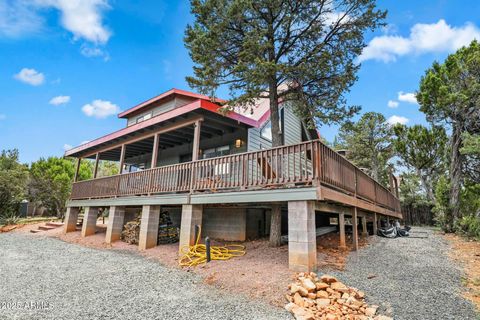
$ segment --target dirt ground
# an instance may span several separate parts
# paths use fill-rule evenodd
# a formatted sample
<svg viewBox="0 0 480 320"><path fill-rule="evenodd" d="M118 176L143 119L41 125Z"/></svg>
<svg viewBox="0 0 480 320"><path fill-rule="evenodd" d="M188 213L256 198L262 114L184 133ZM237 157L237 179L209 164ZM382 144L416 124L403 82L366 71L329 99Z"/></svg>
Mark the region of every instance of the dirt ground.
<svg viewBox="0 0 480 320"><path fill-rule="evenodd" d="M255 299L263 300L277 306L285 305L285 299L281 293L285 291L288 285L292 280L293 273L288 270L288 246L284 245L278 248L269 248L267 238L243 243L246 247L246 256L232 259L228 261L213 261L207 264L193 268L188 268L186 272L194 272L203 277L205 283L229 291L245 294ZM121 241L117 241L111 245L105 243L106 225L101 224L99 219L96 234L88 237L82 238L79 230L64 235L62 227L34 234L32 236L45 236L54 237L66 242L78 244L89 247L102 249L125 250L140 254L149 259L154 259L165 265L174 268L179 268L178 263L178 243L161 245L143 252L139 252L136 245L131 245ZM343 250L338 249L339 238L337 234L327 234L317 239L317 246L318 250L317 259L319 269L326 272L330 270L343 270L348 253L352 248L351 239L347 234L347 248ZM17 228L11 232L28 232L45 223L37 223ZM368 240L359 237L360 246L368 246ZM214 241L212 245L222 244Z"/></svg>
<svg viewBox="0 0 480 320"><path fill-rule="evenodd" d="M467 289L464 296L475 304L478 311L480 312L480 242L468 239L452 234L447 234L443 236L451 242L453 249L450 253L450 258L464 266L466 277L463 281Z"/></svg>

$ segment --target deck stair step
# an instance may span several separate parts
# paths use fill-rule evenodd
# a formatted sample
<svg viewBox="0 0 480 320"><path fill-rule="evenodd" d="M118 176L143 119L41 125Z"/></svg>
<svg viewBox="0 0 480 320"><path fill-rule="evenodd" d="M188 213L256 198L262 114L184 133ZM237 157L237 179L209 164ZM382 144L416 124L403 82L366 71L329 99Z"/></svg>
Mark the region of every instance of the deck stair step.
<svg viewBox="0 0 480 320"><path fill-rule="evenodd" d="M37 229L33 229L29 231L32 233L38 233L42 231L42 230Z"/></svg>
<svg viewBox="0 0 480 320"><path fill-rule="evenodd" d="M83 213L79 213L77 220L77 224L75 225L79 226L82 226L84 218L84 213L82 212Z"/></svg>
<svg viewBox="0 0 480 320"><path fill-rule="evenodd" d="M59 222L48 222L47 221L46 226L57 228L63 226L63 223Z"/></svg>
<svg viewBox="0 0 480 320"><path fill-rule="evenodd" d="M55 227L50 226L44 225L46 226L39 226L38 229L41 230L47 231L50 230L57 228Z"/></svg>

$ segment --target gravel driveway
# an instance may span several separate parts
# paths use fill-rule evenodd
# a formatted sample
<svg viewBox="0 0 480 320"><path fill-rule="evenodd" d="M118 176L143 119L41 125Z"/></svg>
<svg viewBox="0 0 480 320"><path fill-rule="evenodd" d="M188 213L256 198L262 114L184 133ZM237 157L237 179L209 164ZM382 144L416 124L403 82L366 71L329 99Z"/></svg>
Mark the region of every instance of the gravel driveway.
<svg viewBox="0 0 480 320"><path fill-rule="evenodd" d="M116 251L91 249L45 237L34 237L18 233L0 234L0 319L172 319L291 319L288 313L282 309L259 303L237 295L229 295L212 287L203 285L199 277L191 273L167 268L154 261L149 260L135 254Z"/></svg>
<svg viewBox="0 0 480 320"><path fill-rule="evenodd" d="M461 280L462 272L454 262L448 258L449 244L439 236L434 234L432 229L415 227L412 231L412 237L408 238L387 239L376 237L373 244L350 255L344 272L331 272L348 285L360 288L366 292L368 302L382 306L380 312L384 314L391 312L395 319L403 319L407 320L418 319L454 319L458 320L479 319L475 314L474 307L470 302L461 297Z"/></svg>

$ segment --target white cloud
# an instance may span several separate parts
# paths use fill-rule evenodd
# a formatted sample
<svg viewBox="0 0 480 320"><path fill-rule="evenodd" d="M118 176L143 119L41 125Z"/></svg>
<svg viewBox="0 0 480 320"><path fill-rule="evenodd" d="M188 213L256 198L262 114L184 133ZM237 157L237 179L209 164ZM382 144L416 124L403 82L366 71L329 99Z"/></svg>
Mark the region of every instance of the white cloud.
<svg viewBox="0 0 480 320"><path fill-rule="evenodd" d="M23 68L19 73L14 75L14 78L18 80L31 85L36 86L40 85L44 83L45 78L43 74L35 70L36 69Z"/></svg>
<svg viewBox="0 0 480 320"><path fill-rule="evenodd" d="M114 104L109 101L106 101L97 99L92 102L92 103L84 105L82 108L82 110L86 115L90 117L101 118L105 118L111 115L113 115L119 113L120 109L117 105Z"/></svg>
<svg viewBox="0 0 480 320"><path fill-rule="evenodd" d="M68 144L64 144L63 147L63 148L65 151L69 150L73 148L74 147Z"/></svg>
<svg viewBox="0 0 480 320"><path fill-rule="evenodd" d="M102 14L104 10L109 8L108 1L106 0L36 0L36 3L40 6L57 8L61 13L61 23L64 28L73 33L75 39L83 39L95 43L104 44L109 40L111 33L103 23L103 18Z"/></svg>
<svg viewBox="0 0 480 320"><path fill-rule="evenodd" d="M26 1L22 0L16 1L10 1L0 0L0 36L13 38L22 36L26 34L36 33L42 29L43 19L37 14L31 1Z"/></svg>
<svg viewBox="0 0 480 320"><path fill-rule="evenodd" d="M387 119L387 123L391 124L389 125L402 124L404 125L409 122L409 119L405 117L401 116L393 115Z"/></svg>
<svg viewBox="0 0 480 320"><path fill-rule="evenodd" d="M59 105L68 103L70 100L70 96L57 96L53 98L48 102L51 104L57 106Z"/></svg>
<svg viewBox="0 0 480 320"><path fill-rule="evenodd" d="M82 145L83 145L90 142L90 140L86 140L84 141L83 141L79 144Z"/></svg>
<svg viewBox="0 0 480 320"><path fill-rule="evenodd" d="M387 104L388 107L391 108L397 108L399 106L399 102L398 101L390 100L389 100Z"/></svg>
<svg viewBox="0 0 480 320"><path fill-rule="evenodd" d="M417 101L414 93L405 93L401 91L399 92L398 93L398 100L403 102L407 102L412 104L416 104L418 103Z"/></svg>
<svg viewBox="0 0 480 320"><path fill-rule="evenodd" d="M6 115L4 114L0 114L0 120L5 120L6 119Z"/></svg>
<svg viewBox="0 0 480 320"><path fill-rule="evenodd" d="M411 28L409 37L385 35L374 37L369 43L359 58L359 62L373 59L386 62L395 61L398 57L410 54L419 54L433 52L452 52L463 46L467 45L474 39L480 40L480 29L471 23L467 23L463 26L459 27L453 27L447 24L442 18L437 23L427 24L416 24Z"/></svg>
<svg viewBox="0 0 480 320"><path fill-rule="evenodd" d="M108 53L97 47L107 43L112 34L108 27L104 24L104 12L110 8L107 0L18 0L14 1L4 0L0 0L0 37L18 37L45 31L44 23L44 19L41 14L48 9L54 9L59 11L60 15L60 23L62 27L73 34L73 39L78 40L82 39L87 43L93 43L95 47L85 49L82 44L81 53L89 57L96 57L101 56L108 61Z"/></svg>
<svg viewBox="0 0 480 320"><path fill-rule="evenodd" d="M107 61L110 59L108 52L107 52L99 47L100 46L94 46L92 47L85 44L84 43L81 47L81 51L80 49L81 54L87 57L103 57L104 60Z"/></svg>

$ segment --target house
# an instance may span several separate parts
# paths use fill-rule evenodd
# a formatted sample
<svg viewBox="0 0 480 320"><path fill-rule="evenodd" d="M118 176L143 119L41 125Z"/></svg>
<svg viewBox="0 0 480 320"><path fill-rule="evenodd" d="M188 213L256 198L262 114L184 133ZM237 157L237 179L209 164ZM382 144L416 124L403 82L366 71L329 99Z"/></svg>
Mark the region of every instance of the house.
<svg viewBox="0 0 480 320"><path fill-rule="evenodd" d="M156 246L160 210L168 210L173 220L180 225L180 246L193 244L195 225L201 225L203 234L213 238L241 241L268 235L271 210L283 210L283 233L288 233L289 253L289 267L294 270L314 270L316 266L316 228L333 215L339 218L340 245L345 246L345 216L353 218L354 245L358 245L357 221L360 217L363 234L367 233L367 222L373 222L374 231L380 218L401 218L399 199L389 190L382 186L321 142L316 131L308 129L287 103L281 104L280 117L284 146L271 149L271 129L268 100L260 100L247 109L238 108L225 112L221 105L224 101L177 89L172 89L119 114L127 125L122 129L66 151L65 156L77 158L77 172L67 207L65 233L74 230L80 208L84 208L82 236L94 234L98 208L111 207L106 239L108 243L119 239L123 224L132 208L141 209L141 226L139 248L143 250ZM119 161L120 175L97 178L98 160ZM78 168L82 159L95 159L94 179L77 182Z"/></svg>

